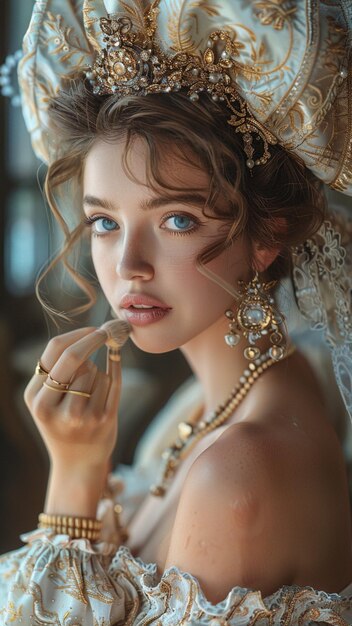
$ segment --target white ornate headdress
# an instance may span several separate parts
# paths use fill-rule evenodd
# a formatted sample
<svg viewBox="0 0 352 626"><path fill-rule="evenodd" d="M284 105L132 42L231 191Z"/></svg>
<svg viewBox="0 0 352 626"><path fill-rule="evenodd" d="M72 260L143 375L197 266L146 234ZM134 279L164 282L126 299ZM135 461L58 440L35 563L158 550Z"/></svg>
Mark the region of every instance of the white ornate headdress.
<svg viewBox="0 0 352 626"><path fill-rule="evenodd" d="M215 99L222 99L229 108L229 122L242 136L248 167L263 166L270 157L270 144L277 143L302 161L324 183L348 196L352 193L352 0L36 0L32 20L24 40L24 56L19 65L23 112L36 154L46 163L55 159L56 145L47 123L48 103L68 79L87 76L97 94L155 93L183 90L195 101L205 89ZM336 216L332 213L314 237L293 250L295 295L301 312L311 320L313 328L323 329L332 351L335 376L352 419L352 228L347 216Z"/></svg>

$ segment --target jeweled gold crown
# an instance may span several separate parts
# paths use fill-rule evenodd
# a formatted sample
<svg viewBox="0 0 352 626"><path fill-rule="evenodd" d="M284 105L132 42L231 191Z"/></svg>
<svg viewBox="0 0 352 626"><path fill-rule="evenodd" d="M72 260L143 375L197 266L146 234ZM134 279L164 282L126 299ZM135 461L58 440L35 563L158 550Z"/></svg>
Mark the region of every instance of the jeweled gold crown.
<svg viewBox="0 0 352 626"><path fill-rule="evenodd" d="M231 111L228 122L243 138L247 167L251 169L255 166L266 163L270 157L269 145L278 143L276 138L262 125L251 114L245 101L239 94L228 70L234 71L236 67L236 58L242 45L229 31L219 30L212 32L209 36L206 49L200 55L179 52L170 57L162 51L155 38L156 20L159 10L154 2L144 17L145 27L143 31L134 31L131 20L128 16L122 17L111 15L100 19L100 26L104 36L104 46L98 54L93 67L85 74L93 86L93 92L98 95L116 95L122 97L130 95L142 95L175 92L185 90L191 101L197 102L202 92L208 93L214 101L223 101ZM262 154L258 157L253 146L253 138L261 140ZM247 69L254 77L258 77L258 70Z"/></svg>

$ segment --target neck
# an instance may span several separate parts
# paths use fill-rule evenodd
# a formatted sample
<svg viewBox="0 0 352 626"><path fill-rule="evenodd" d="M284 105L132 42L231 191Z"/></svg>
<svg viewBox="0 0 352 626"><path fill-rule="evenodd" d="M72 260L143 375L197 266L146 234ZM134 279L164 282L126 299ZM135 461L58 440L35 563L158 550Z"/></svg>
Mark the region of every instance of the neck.
<svg viewBox="0 0 352 626"><path fill-rule="evenodd" d="M238 382L244 371L248 367L249 361L243 356L243 350L249 343L243 338L238 345L232 348L225 343L224 336L228 331L228 321L224 315L224 319L220 319L212 326L183 346L181 350L202 387L204 400L203 411L204 416L213 412L219 404L223 404ZM262 355L272 346L267 335L255 344L260 348Z"/></svg>

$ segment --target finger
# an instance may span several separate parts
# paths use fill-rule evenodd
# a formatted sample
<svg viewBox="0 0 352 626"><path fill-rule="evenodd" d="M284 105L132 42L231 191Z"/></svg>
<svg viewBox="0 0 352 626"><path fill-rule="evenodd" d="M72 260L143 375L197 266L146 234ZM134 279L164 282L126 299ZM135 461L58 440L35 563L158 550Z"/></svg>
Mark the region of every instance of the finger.
<svg viewBox="0 0 352 626"><path fill-rule="evenodd" d="M66 348L74 342L96 330L95 327L84 327L86 328L77 329L53 338L49 342L39 360L39 362L44 369L49 372L59 357ZM26 387L24 394L24 398L27 406L30 406L33 399L41 389L46 378L42 375L34 373Z"/></svg>
<svg viewBox="0 0 352 626"><path fill-rule="evenodd" d="M106 402L110 386L110 379L105 373L98 371L93 386L91 398L90 398L86 409L89 414L90 415L97 420L100 420L106 412Z"/></svg>
<svg viewBox="0 0 352 626"><path fill-rule="evenodd" d="M86 411L92 392L97 374L97 367L91 362L86 362L79 370L72 381L70 387L64 395L59 407L60 415L64 420L73 423L76 421L81 421L82 417ZM78 395L81 393L88 394L90 395L85 396Z"/></svg>
<svg viewBox="0 0 352 626"><path fill-rule="evenodd" d="M25 392L25 400L28 407L32 413L33 417L37 417L41 419L46 419L51 417L53 411L62 400L64 395L63 390L50 384L50 380L48 378L47 381L42 381L39 390L38 388L34 394L34 384L32 387L31 394Z"/></svg>
<svg viewBox="0 0 352 626"><path fill-rule="evenodd" d="M32 402L34 398L39 392L43 388L43 384L47 379L43 376L34 375L30 380L25 389L24 394L24 399L27 406L30 407Z"/></svg>
<svg viewBox="0 0 352 626"><path fill-rule="evenodd" d="M67 394L65 389L62 389L54 384L48 377L43 383L33 400L32 407L31 407L37 415L43 419L52 416L54 411L60 408L60 411L65 412L67 409L68 402L62 406L67 395L73 396L73 394ZM88 389L83 385L90 385L92 387L96 373L96 367L92 362L86 363L77 372L78 379L77 383L78 387L82 386L82 391ZM72 384L76 386L76 381Z"/></svg>
<svg viewBox="0 0 352 626"><path fill-rule="evenodd" d="M97 329L94 327L85 327L68 332L57 336L51 339L48 343L40 359L41 364L44 369L49 372L55 364L65 349L82 338L90 334Z"/></svg>
<svg viewBox="0 0 352 626"><path fill-rule="evenodd" d="M68 384L71 382L77 371L88 358L107 341L107 336L105 332L100 329L94 329L94 330L65 349L51 370L50 376L57 381L64 384Z"/></svg>

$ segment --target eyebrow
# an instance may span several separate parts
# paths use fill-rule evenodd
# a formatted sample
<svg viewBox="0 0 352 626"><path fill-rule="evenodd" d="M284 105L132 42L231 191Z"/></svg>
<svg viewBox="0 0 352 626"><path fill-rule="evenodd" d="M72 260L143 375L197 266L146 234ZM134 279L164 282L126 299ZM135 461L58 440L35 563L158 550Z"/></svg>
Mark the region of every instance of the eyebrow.
<svg viewBox="0 0 352 626"><path fill-rule="evenodd" d="M178 203L186 204L196 206L203 208L206 204L207 198L200 193L185 193L183 194L179 194L172 196L157 196L145 201L141 205L141 209L145 211L156 209L169 204ZM92 195L86 195L83 200L83 205L99 207L113 212L118 211L118 207L109 201Z"/></svg>

